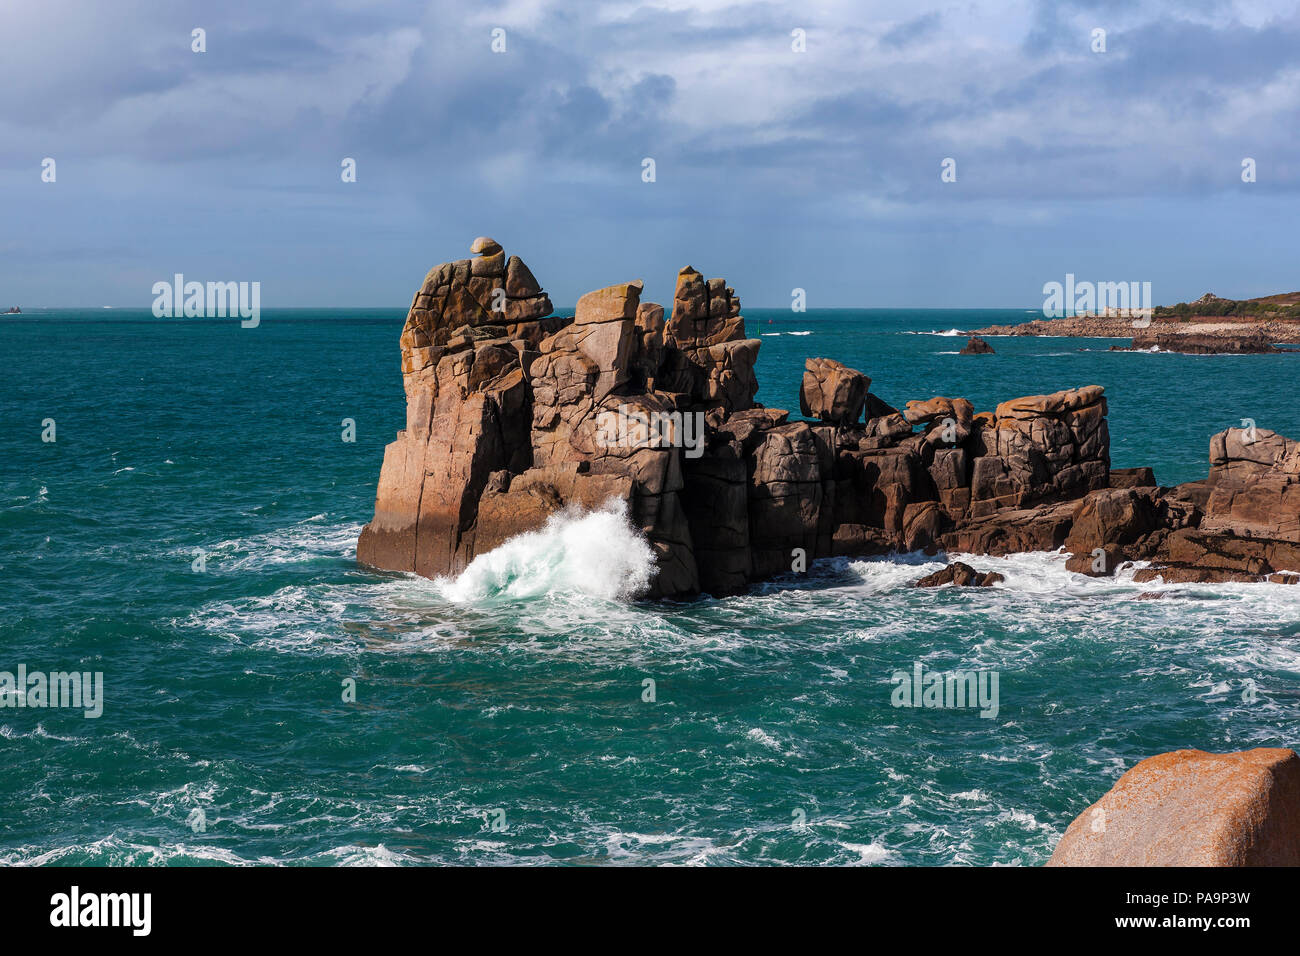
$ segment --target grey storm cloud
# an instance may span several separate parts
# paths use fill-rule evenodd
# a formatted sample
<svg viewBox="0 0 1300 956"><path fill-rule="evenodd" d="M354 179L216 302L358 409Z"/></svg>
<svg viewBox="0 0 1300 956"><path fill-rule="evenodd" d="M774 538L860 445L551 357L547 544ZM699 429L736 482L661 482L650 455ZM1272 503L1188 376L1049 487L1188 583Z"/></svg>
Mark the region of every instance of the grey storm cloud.
<svg viewBox="0 0 1300 956"><path fill-rule="evenodd" d="M63 248L152 248L144 223L180 215L215 221L204 235L234 234L255 215L268 215L260 241L281 230L355 227L395 245L426 234L430 217L449 235L519 220L530 235L561 221L576 234L621 231L658 250L672 236L699 232L701 197L709 197L708 228L754 242L774 217L855 231L860 223L911 224L930 233L954 217L984 224L1085 215L1074 203L1207 202L1241 189L1237 170L1244 156L1259 161L1259 195L1300 192L1295 133L1300 106L1300 20L1292 3L1235 4L1205 0L1050 0L764 3L508 0L470 5L409 0L230 0L226 3L50 0L0 6L0 216L40 219L9 260L39 261ZM51 207L32 187L41 156L57 156L71 202ZM340 158L358 159L359 190L339 193ZM960 188L940 190L940 162L956 159ZM110 221L115 233L87 238L77 232L87 220ZM639 181L645 156L658 163L653 192ZM207 53L190 52L190 30L207 30ZM494 28L506 30L507 53L491 52ZM1090 50L1092 30L1106 30L1106 53ZM795 29L806 31L806 53L791 49ZM132 196L130 216L112 196Z"/></svg>
<svg viewBox="0 0 1300 956"><path fill-rule="evenodd" d="M1036 152L1037 179L1078 192L1153 188L1161 179L1136 168L1090 185L1078 182L1075 158L1106 142L1127 150L1143 144L1179 149L1179 165L1220 162L1207 127L1279 148L1277 128L1296 118L1299 21L1294 14L1251 25L1235 21L1178 19L1170 12L1214 9L1114 2L1034 4L1026 25L995 19L982 25L935 9L892 20L885 5L828 4L811 17L798 4L704 5L696 12L614 3L577 8L541 0L474 7L390 2L359 8L349 3L230 4L206 10L197 1L157 6L130 0L112 7L70 3L0 13L7 37L22 37L0 67L8 80L0 90L4 161L18 161L11 144L42 134L57 148L123 155L145 163L195 162L227 156L282 157L324 149L364 149L423 164L480 161L507 152L530 162L534 176L565 175L564 165L620 167L652 149L684 169L704 168L729 155L745 158L732 175L761 181L792 163L813 164L822 183L862 179L861 165L902 164L878 175L903 197L914 165L957 152L983 170L977 194L1024 195L1024 172L1008 153L1034 141L1068 147ZM1088 50L1089 23L1112 20L1106 55ZM509 52L495 57L488 50L488 32L496 22L508 30ZM191 23L209 30L209 52L198 57L187 50ZM790 25L808 30L808 53L789 51ZM1187 188L1187 177L1167 176L1166 189Z"/></svg>

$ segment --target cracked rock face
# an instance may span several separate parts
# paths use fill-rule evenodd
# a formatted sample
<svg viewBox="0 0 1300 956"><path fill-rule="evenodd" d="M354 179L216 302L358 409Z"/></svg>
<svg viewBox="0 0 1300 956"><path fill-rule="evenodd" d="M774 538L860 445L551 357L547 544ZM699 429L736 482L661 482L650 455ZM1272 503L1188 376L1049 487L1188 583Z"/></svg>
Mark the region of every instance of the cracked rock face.
<svg viewBox="0 0 1300 956"><path fill-rule="evenodd" d="M754 403L759 340L747 338L736 290L687 266L677 276L672 309L641 300L640 280L608 286L581 296L572 316L557 317L533 272L492 238L480 237L470 247L475 257L435 266L417 291L399 341L407 405L406 426L386 449L373 517L357 542L360 562L430 576L457 574L473 559L514 535L538 529L556 510L620 502L653 547L658 563L652 596L740 593L756 580L803 570L815 558L911 551L997 554L1068 547L1072 570L1105 575L1130 559L1155 562L1141 573L1170 580L1254 580L1300 570L1300 446L1272 432L1229 430L1212 439L1210 478L1171 489L1158 488L1149 468L1111 472L1106 399L1099 385L1015 398L979 414L966 399L937 396L894 408L871 393L869 377L828 358L808 358L799 397L805 421Z"/></svg>

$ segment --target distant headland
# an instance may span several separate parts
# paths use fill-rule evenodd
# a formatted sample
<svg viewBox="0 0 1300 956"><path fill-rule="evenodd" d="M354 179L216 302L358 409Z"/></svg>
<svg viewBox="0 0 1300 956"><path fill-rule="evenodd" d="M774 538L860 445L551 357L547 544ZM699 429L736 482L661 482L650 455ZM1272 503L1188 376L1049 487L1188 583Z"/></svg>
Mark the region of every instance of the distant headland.
<svg viewBox="0 0 1300 956"><path fill-rule="evenodd" d="M1154 307L1147 316L1139 316L1129 310L1110 310L1049 319L1039 319L1015 325L1000 325L974 330L975 335L1048 336L1133 339L1131 349L1202 353L1269 353L1280 351L1273 346L1285 343L1300 343L1300 292L1283 293L1251 299L1227 299L1208 292L1195 301Z"/></svg>

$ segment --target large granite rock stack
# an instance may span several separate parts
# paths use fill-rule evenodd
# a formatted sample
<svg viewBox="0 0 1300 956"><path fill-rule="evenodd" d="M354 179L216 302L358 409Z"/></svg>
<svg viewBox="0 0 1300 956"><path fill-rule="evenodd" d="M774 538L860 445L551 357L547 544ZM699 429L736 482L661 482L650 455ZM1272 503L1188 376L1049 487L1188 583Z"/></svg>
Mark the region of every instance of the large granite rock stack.
<svg viewBox="0 0 1300 956"><path fill-rule="evenodd" d="M364 528L358 543L358 560L378 567L434 575L462 569L473 556L477 504L492 471L524 469L530 460L525 413L531 402L526 370L537 344L561 324L547 319L553 307L528 268L515 256L507 261L499 243L482 237L471 246L477 257L443 264L430 270L414 298L400 339L402 372L407 401L406 427L387 448L379 482L374 519Z"/></svg>
<svg viewBox="0 0 1300 956"><path fill-rule="evenodd" d="M1300 866L1300 759L1294 750L1261 748L1237 753L1213 754L1195 750L1182 750L1146 758L1127 771L1111 789L1070 824L1051 857L1048 866Z"/></svg>
<svg viewBox="0 0 1300 956"><path fill-rule="evenodd" d="M620 503L651 543L659 561L651 593L676 597L743 592L753 581L805 568L816 558L919 550L994 554L1068 547L1073 571L1108 575L1127 560L1153 561L1140 575L1176 580L1299 580L1300 541L1300 451L1295 443L1266 431L1226 431L1212 441L1210 478L1174 489L1157 489L1149 468L1111 472L1106 400L1099 385L1013 399L981 414L962 398L936 397L894 408L870 392L870 378L831 359L808 358L799 401L806 421L755 404L758 340L747 338L735 290L688 267L677 276L672 312L642 300L640 280L582 295L572 317L553 317L549 299L527 267L489 238L474 242L475 257L431 269L413 301L400 341L407 424L385 451L374 516L358 541L358 558L369 565L431 576L454 574L511 536L535 529L558 509Z"/></svg>
<svg viewBox="0 0 1300 956"><path fill-rule="evenodd" d="M687 449L679 442L696 431L703 454L703 419L719 425L734 412L750 409L757 384L753 369L759 342L745 337L738 299L720 278L707 282L689 267L680 274L672 319L666 323L662 306L640 302L640 281L613 286L582 296L572 318L550 318L551 303L528 268L491 239L479 238L471 247L478 257L435 266L414 298L400 342L407 403L407 426L385 452L373 518L358 541L358 560L374 566L435 576L459 573L472 559L514 535L538 528L553 512L571 506L591 510L619 500L656 550L660 562L653 593L686 596L700 591L690 520L682 500ZM648 421L673 422L683 433L653 438L645 427ZM747 552L748 521L736 522ZM744 514L746 480L742 474L738 501ZM715 544L731 547L721 526ZM631 440L610 440L621 429Z"/></svg>

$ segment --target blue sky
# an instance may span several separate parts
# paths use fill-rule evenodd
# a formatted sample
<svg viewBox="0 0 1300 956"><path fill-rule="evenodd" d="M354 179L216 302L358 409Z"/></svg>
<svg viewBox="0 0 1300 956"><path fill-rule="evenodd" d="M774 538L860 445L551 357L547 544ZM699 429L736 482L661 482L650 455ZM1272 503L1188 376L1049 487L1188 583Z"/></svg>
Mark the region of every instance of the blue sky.
<svg viewBox="0 0 1300 956"><path fill-rule="evenodd" d="M189 279L261 281L263 306L405 306L430 265L467 255L473 237L487 233L527 261L558 305L571 305L584 290L641 277L648 298L666 302L681 265L728 278L747 306L788 306L793 287L806 289L808 307L1039 307L1048 280L1151 281L1157 303L1193 298L1206 291L1240 297L1300 289L1295 226L1300 208L1300 16L1295 3L1153 2L638 3L535 0L462 4L375 0L41 2L0 6L0 304L149 306L152 284L182 271ZM340 181L342 158L356 158L357 183ZM943 158L957 160L957 182L940 182ZM193 28L207 30L207 53L191 52ZM41 182L42 158L56 159L57 182ZM1257 182L1241 182L1242 158L1256 160ZM493 28L505 29L506 53L491 51ZM1106 29L1106 53L1092 52L1093 30ZM642 182L643 158L655 159L656 182ZM806 30L806 53L792 51L793 29Z"/></svg>

